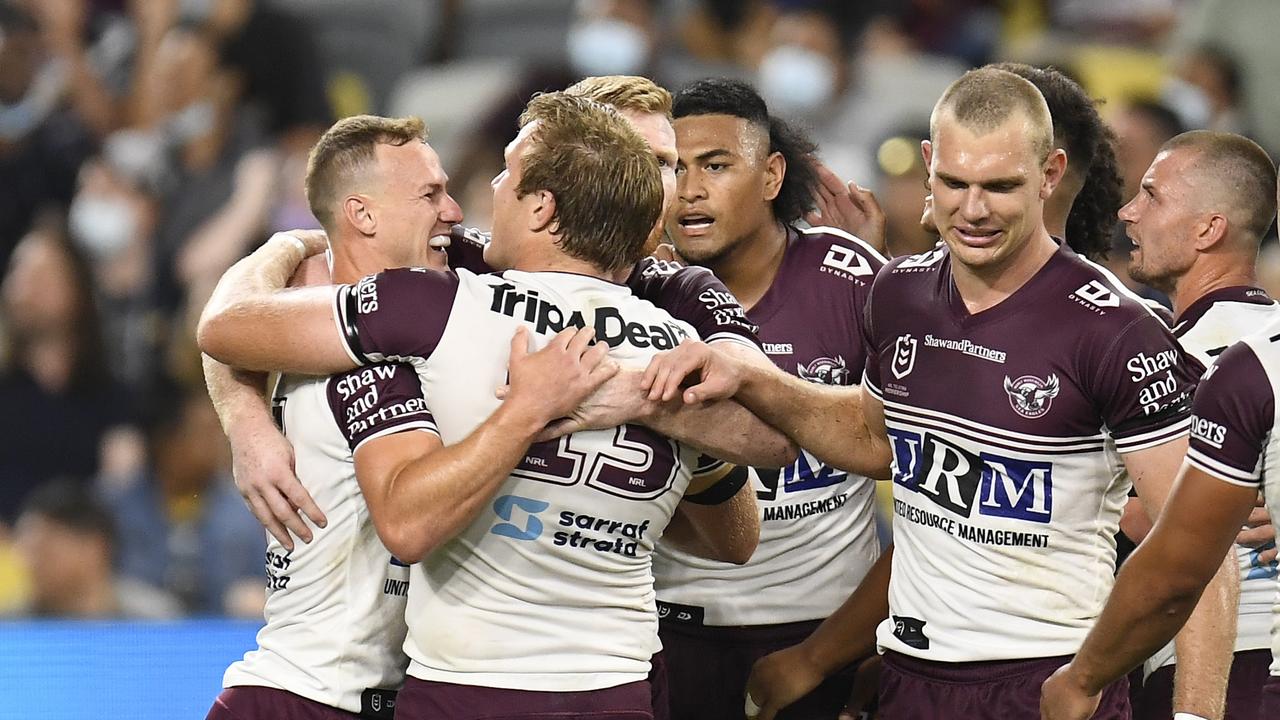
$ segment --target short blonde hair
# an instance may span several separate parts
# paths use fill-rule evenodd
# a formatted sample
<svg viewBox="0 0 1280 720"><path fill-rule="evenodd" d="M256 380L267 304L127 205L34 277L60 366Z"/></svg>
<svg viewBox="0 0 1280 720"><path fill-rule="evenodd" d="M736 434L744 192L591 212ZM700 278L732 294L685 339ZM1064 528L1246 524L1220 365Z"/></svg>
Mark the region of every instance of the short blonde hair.
<svg viewBox="0 0 1280 720"><path fill-rule="evenodd" d="M629 111L648 114L661 114L670 119L672 111L672 94L648 78L640 76L612 75L588 77L567 88L564 92L569 95L586 98L601 103L612 106L620 111Z"/></svg>
<svg viewBox="0 0 1280 720"><path fill-rule="evenodd" d="M568 255L587 261L603 271L612 272L634 265L642 255L644 244L659 218L664 198L658 162L647 144L614 107L563 92L535 95L520 118L521 127L537 121L521 160L521 177L517 189L519 196L546 190L555 197L554 229L559 247Z"/></svg>
<svg viewBox="0 0 1280 720"><path fill-rule="evenodd" d="M382 144L400 146L414 141L425 142L427 135L425 123L418 117L392 118L369 115L358 115L340 119L323 134L309 154L304 185L308 203L313 214L323 227L329 230L334 219L333 212L335 202L354 177L365 171L375 160L375 145Z"/></svg>
<svg viewBox="0 0 1280 720"><path fill-rule="evenodd" d="M1022 112L1031 122L1033 134L1028 140L1038 159L1042 161L1048 157L1054 147L1052 118L1044 97L1033 83L1011 72L989 66L968 71L949 86L936 104L930 119L930 138L936 141L938 121L943 112L950 112L962 126L977 132L988 132L1001 125L1016 112Z"/></svg>

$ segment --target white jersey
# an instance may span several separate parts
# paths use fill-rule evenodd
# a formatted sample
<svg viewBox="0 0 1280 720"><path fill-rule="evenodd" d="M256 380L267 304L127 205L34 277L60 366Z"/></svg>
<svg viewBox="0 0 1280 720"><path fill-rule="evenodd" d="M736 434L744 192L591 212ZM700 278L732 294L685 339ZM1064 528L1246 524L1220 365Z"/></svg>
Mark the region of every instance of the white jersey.
<svg viewBox="0 0 1280 720"><path fill-rule="evenodd" d="M1251 287L1228 287L1208 293L1187 308L1179 317L1172 330L1184 349L1206 368L1229 346L1280 318L1280 306L1272 300L1263 289ZM1241 570L1241 582L1238 623L1235 650L1240 651L1270 648L1271 618L1276 588L1277 566L1275 562L1264 564L1259 561L1260 550L1237 545L1236 550ZM1174 644L1170 643L1150 658L1145 665L1148 672L1175 663Z"/></svg>
<svg viewBox="0 0 1280 720"><path fill-rule="evenodd" d="M863 386L882 402L892 452L895 550L889 593L890 618L878 628L880 647L931 661L958 662L1041 658L1074 653L1094 623L1114 583L1115 535L1129 485L1122 472L1124 454L1161 446L1186 435L1193 378L1184 354L1162 322L1106 274L1063 246L1019 290L995 307L970 314L952 279L949 251L943 247L922 255L896 258L879 273L869 300L867 330L871 347Z"/></svg>
<svg viewBox="0 0 1280 720"><path fill-rule="evenodd" d="M824 465L804 450L794 464L781 469L749 469L761 514L760 541L750 561L739 566L702 558L660 542L653 564L661 613L668 622L712 626L755 626L825 619L848 598L880 554L874 519L875 481ZM876 273L885 259L861 241L838 230L823 227L802 231L789 228L786 252L771 287L746 315L757 326L766 353L781 369L815 383L850 386L858 381L865 358L862 329L864 303Z"/></svg>
<svg viewBox="0 0 1280 720"><path fill-rule="evenodd" d="M1280 493L1269 485L1275 481L1275 468L1280 466L1280 417L1278 413L1280 393L1280 325L1278 321L1245 338L1225 351L1204 376L1196 393L1193 409L1192 430L1187 463L1225 482L1252 487L1263 487L1271 517L1280 517ZM1270 646L1272 654L1271 676L1280 676L1280 598L1274 578L1270 583L1273 610Z"/></svg>
<svg viewBox="0 0 1280 720"><path fill-rule="evenodd" d="M601 689L645 679L658 644L650 555L690 480L697 452L643 428L630 425L614 429L579 433L552 442L535 444L480 515L454 538L412 568L408 606L410 675L421 679L479 686L554 691ZM591 325L617 361L636 367L697 332L619 285L581 274L507 272L497 276L395 269L338 290L338 325L345 329L349 349L358 362L392 360L413 363L446 446L463 440L499 406L493 390L506 382L510 340L517 326L527 326L538 346L566 325Z"/></svg>
<svg viewBox="0 0 1280 720"><path fill-rule="evenodd" d="M329 378L281 377L274 395L275 414L294 448L296 474L329 520L325 528L315 530L312 543L297 543L290 552L269 535L266 560L269 593L265 608L266 623L257 636L259 647L228 668L223 687L250 685L277 688L350 712L386 711L389 692L401 687L408 660L402 651L409 568L393 558L379 540L354 473L353 453L360 443L385 434L414 430L435 432L434 422L426 408L412 367L380 365Z"/></svg>

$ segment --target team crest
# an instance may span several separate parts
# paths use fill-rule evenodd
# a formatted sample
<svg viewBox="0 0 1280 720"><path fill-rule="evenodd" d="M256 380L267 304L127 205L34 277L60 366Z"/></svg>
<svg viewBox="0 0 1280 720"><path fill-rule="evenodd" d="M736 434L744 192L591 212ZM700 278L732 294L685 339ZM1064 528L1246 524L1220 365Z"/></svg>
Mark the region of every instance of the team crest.
<svg viewBox="0 0 1280 720"><path fill-rule="evenodd" d="M838 355L834 358L822 357L813 360L806 366L797 364L798 376L807 381L827 385L849 385L849 371L842 356Z"/></svg>
<svg viewBox="0 0 1280 720"><path fill-rule="evenodd" d="M917 341L910 333L898 337L895 343L891 366L891 370L894 376L900 380L912 372L916 357Z"/></svg>
<svg viewBox="0 0 1280 720"><path fill-rule="evenodd" d="M1060 382L1056 374L1051 373L1044 380L1031 375L1025 375L1011 381L1006 375L1004 381L1004 389L1008 394L1012 408L1023 417L1034 419L1042 416L1048 412L1052 401L1060 392Z"/></svg>

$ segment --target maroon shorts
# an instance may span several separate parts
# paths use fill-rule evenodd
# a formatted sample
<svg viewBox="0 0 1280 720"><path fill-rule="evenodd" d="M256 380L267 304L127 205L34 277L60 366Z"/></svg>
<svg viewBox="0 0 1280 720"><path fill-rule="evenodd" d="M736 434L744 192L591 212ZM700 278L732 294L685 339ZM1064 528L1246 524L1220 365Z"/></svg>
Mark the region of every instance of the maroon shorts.
<svg viewBox="0 0 1280 720"><path fill-rule="evenodd" d="M880 685L880 714L886 720L950 720L956 718L971 720L1038 720L1040 715L1041 684L1056 670L1069 660L1069 656L1011 661L946 663L927 661L892 652L885 653ZM1105 689L1098 711L1092 720L1131 720L1127 682L1123 679Z"/></svg>
<svg viewBox="0 0 1280 720"><path fill-rule="evenodd" d="M205 720L359 720L359 716L279 689L255 686L239 686L226 689L217 697Z"/></svg>
<svg viewBox="0 0 1280 720"><path fill-rule="evenodd" d="M1271 655L1270 650L1250 650L1235 653L1230 673L1227 698L1225 720L1262 720L1266 718L1280 717L1260 714L1260 705L1262 689L1268 678ZM1131 693L1134 720L1168 720L1173 714L1173 693L1175 666L1169 665L1158 669L1146 678L1141 688Z"/></svg>
<svg viewBox="0 0 1280 720"><path fill-rule="evenodd" d="M1264 718L1280 718L1280 677L1276 676L1269 676L1266 683L1263 687L1260 708L1259 717Z"/></svg>
<svg viewBox="0 0 1280 720"><path fill-rule="evenodd" d="M718 627L691 625L662 620L659 633L663 643L669 693L671 720L741 720L744 716L745 686L753 664L767 654L800 643L819 625L820 621L746 627ZM854 662L850 667L831 677L811 693L779 713L779 720L833 720L845 705L849 697L858 663Z"/></svg>
<svg viewBox="0 0 1280 720"><path fill-rule="evenodd" d="M649 681L640 681L600 690L572 692L552 692L493 688L429 681L407 676L404 687L397 697L396 720L568 720L572 718L592 718L602 720L653 720L651 690Z"/></svg>

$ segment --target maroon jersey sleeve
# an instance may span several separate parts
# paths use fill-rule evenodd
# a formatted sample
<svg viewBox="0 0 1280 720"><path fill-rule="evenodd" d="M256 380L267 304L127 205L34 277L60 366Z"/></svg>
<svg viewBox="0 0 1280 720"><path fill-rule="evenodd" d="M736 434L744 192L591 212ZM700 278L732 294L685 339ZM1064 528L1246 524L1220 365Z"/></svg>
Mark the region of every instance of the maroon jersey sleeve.
<svg viewBox="0 0 1280 720"><path fill-rule="evenodd" d="M450 231L450 244L446 249L449 265L453 269L466 269L476 274L486 274L494 271L486 264L483 258L483 252L490 239L488 234L474 228L465 228L456 224Z"/></svg>
<svg viewBox="0 0 1280 720"><path fill-rule="evenodd" d="M352 358L361 365L385 361L429 357L443 333L458 289L459 279L455 273L416 268L391 270L365 278L354 285L343 285L337 289L335 314L347 349Z"/></svg>
<svg viewBox="0 0 1280 720"><path fill-rule="evenodd" d="M438 434L434 418L428 409L414 368L406 364L377 364L330 377L326 389L327 399L334 418L353 452L364 442L377 437L409 430L419 429Z"/></svg>
<svg viewBox="0 0 1280 720"><path fill-rule="evenodd" d="M1254 486L1260 484L1262 459L1267 440L1275 423L1275 401L1272 386L1265 371L1253 350L1246 343L1237 343L1224 352L1205 376L1195 394L1191 424L1191 436L1187 462L1207 473L1231 483Z"/></svg>
<svg viewBox="0 0 1280 720"><path fill-rule="evenodd" d="M881 346L874 333L874 302L881 279L888 276L889 272L881 272L872 283L861 309L862 321L860 330L864 352L866 357L864 375L861 384L878 399L883 400L883 391L880 360L881 352Z"/></svg>
<svg viewBox="0 0 1280 720"><path fill-rule="evenodd" d="M1193 372L1187 357L1168 330L1158 318L1145 312L1126 326L1111 341L1095 365L1084 373L1083 378L1119 451L1125 453L1156 446L1180 436L1187 431L1191 399L1197 378Z"/></svg>
<svg viewBox="0 0 1280 720"><path fill-rule="evenodd" d="M649 301L675 318L691 325L705 343L724 340L740 342L759 348L758 327L749 321L744 310L732 293L707 269L679 264L646 257L639 262L626 282L636 296Z"/></svg>

